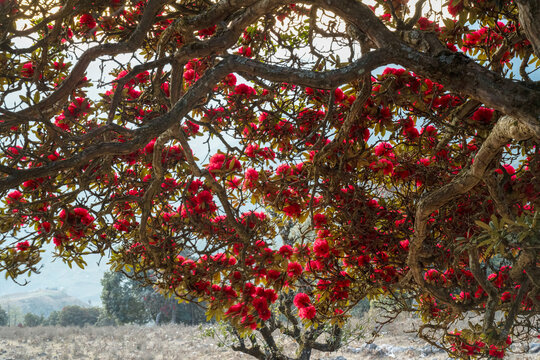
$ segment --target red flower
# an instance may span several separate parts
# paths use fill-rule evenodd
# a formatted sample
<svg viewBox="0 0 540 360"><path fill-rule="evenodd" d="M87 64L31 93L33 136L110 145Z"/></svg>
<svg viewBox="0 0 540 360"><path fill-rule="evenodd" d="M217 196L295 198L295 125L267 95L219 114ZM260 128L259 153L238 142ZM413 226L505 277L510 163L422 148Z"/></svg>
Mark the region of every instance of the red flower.
<svg viewBox="0 0 540 360"><path fill-rule="evenodd" d="M360 255L358 258L358 266L361 267L365 266L365 265L369 264L370 260L370 257L367 255Z"/></svg>
<svg viewBox="0 0 540 360"><path fill-rule="evenodd" d="M427 167L428 166L430 165L431 161L429 158L421 158L420 160L419 158L418 164L420 164Z"/></svg>
<svg viewBox="0 0 540 360"><path fill-rule="evenodd" d="M308 295L304 293L297 293L293 301L293 303L297 308L301 309L307 307L311 305L311 301Z"/></svg>
<svg viewBox="0 0 540 360"><path fill-rule="evenodd" d="M448 5L448 12L454 17L456 17L460 11L462 11L464 7L463 5L463 1L458 0L450 0L449 4Z"/></svg>
<svg viewBox="0 0 540 360"><path fill-rule="evenodd" d="M54 161L58 159L59 155L55 150L55 153L48 155L47 157L50 161Z"/></svg>
<svg viewBox="0 0 540 360"><path fill-rule="evenodd" d="M314 225L317 227L324 225L327 223L326 215L324 214L316 213L318 214L314 214L313 219Z"/></svg>
<svg viewBox="0 0 540 360"><path fill-rule="evenodd" d="M504 358L505 353L504 349L500 349L496 346L494 345L492 345L490 346L489 355L496 358Z"/></svg>
<svg viewBox="0 0 540 360"><path fill-rule="evenodd" d="M88 29L92 29L96 27L97 25L96 21L95 20L92 15L86 13L82 15L79 20L80 25L87 28Z"/></svg>
<svg viewBox="0 0 540 360"><path fill-rule="evenodd" d="M51 228L51 226L50 222L42 222L40 225L40 231L44 231L46 233L50 232Z"/></svg>
<svg viewBox="0 0 540 360"><path fill-rule="evenodd" d="M28 180L22 183L23 187L24 187L28 189L37 189L43 181L43 178L38 178L40 179L32 180Z"/></svg>
<svg viewBox="0 0 540 360"><path fill-rule="evenodd" d="M408 140L413 141L411 140L417 139L420 135L418 129L417 129L413 126L412 126L404 129L403 132L404 136L406 136Z"/></svg>
<svg viewBox="0 0 540 360"><path fill-rule="evenodd" d="M88 210L83 208L79 208L81 207L77 208L73 208L75 209L73 210L76 215L80 217L84 217L88 215Z"/></svg>
<svg viewBox="0 0 540 360"><path fill-rule="evenodd" d="M429 136L436 136L437 134L437 130L434 126L430 125L429 125L422 129L422 134L426 133L428 137Z"/></svg>
<svg viewBox="0 0 540 360"><path fill-rule="evenodd" d="M283 177L285 177L292 174L291 167L287 164L281 164L276 170L276 175Z"/></svg>
<svg viewBox="0 0 540 360"><path fill-rule="evenodd" d="M506 165L503 165L503 167L509 175L514 175L515 173L516 172L514 167L508 164L504 164Z"/></svg>
<svg viewBox="0 0 540 360"><path fill-rule="evenodd" d="M320 257L324 257L328 256L330 248L326 239L318 239L314 242L313 249L314 253L318 256Z"/></svg>
<svg viewBox="0 0 540 360"><path fill-rule="evenodd" d="M283 210L287 216L294 218L300 217L299 216L301 212L300 205L296 203L294 203L284 207Z"/></svg>
<svg viewBox="0 0 540 360"><path fill-rule="evenodd" d="M10 192L7 197L7 203L10 204L18 201L22 198L22 194L20 191L16 190Z"/></svg>
<svg viewBox="0 0 540 360"><path fill-rule="evenodd" d="M68 111L71 116L75 117L86 114L85 110L87 110L91 107L89 103L85 98L77 97L74 102L71 103L68 107Z"/></svg>
<svg viewBox="0 0 540 360"><path fill-rule="evenodd" d="M266 274L267 279L272 280L276 280L281 276L281 272L279 270L271 269L267 271L267 276Z"/></svg>
<svg viewBox="0 0 540 360"><path fill-rule="evenodd" d="M345 94L344 93L340 88L336 88L334 92L334 94L335 102L340 103L347 99L347 95Z"/></svg>
<svg viewBox="0 0 540 360"><path fill-rule="evenodd" d="M483 107L479 107L472 116L471 119L480 123L487 124L491 122L492 120L494 110L492 109L487 108Z"/></svg>
<svg viewBox="0 0 540 360"><path fill-rule="evenodd" d="M257 324L254 320L254 317L251 315L246 315L242 317L241 324L254 330L257 328Z"/></svg>
<svg viewBox="0 0 540 360"><path fill-rule="evenodd" d="M240 187L241 182L241 178L235 176L231 179L226 181L226 184L228 188L235 189L239 189Z"/></svg>
<svg viewBox="0 0 540 360"><path fill-rule="evenodd" d="M131 225L129 221L125 219L120 219L115 223L114 222L113 227L119 231L128 232L130 229Z"/></svg>
<svg viewBox="0 0 540 360"><path fill-rule="evenodd" d="M247 85L248 84L241 84L237 85L234 90L234 93L238 95L245 95L249 97L251 95L255 95L256 93L255 89Z"/></svg>
<svg viewBox="0 0 540 360"><path fill-rule="evenodd" d="M293 250L291 246L289 245L283 245L278 251L283 257L288 258L293 254Z"/></svg>
<svg viewBox="0 0 540 360"><path fill-rule="evenodd" d="M34 71L35 67L33 63L32 62L28 62L24 64L23 64L21 72L21 74L23 77L30 78L34 75Z"/></svg>
<svg viewBox="0 0 540 360"><path fill-rule="evenodd" d="M248 168L245 173L245 176L246 180L253 181L257 181L259 177L259 172L256 170L252 168Z"/></svg>
<svg viewBox="0 0 540 360"><path fill-rule="evenodd" d="M218 170L222 168L225 161L225 154L220 153L216 153L210 158L210 162L208 166L208 170L210 171L214 170Z"/></svg>
<svg viewBox="0 0 540 360"><path fill-rule="evenodd" d="M259 316L262 320L267 320L271 317L271 313L268 307L268 303L266 298L262 297L257 297L253 300L253 304Z"/></svg>
<svg viewBox="0 0 540 360"><path fill-rule="evenodd" d="M63 235L53 236L53 242L55 245L56 246L60 246L64 243L63 242L68 240L66 236Z"/></svg>
<svg viewBox="0 0 540 360"><path fill-rule="evenodd" d="M238 51L239 54L249 58L252 57L252 49L248 46L242 46Z"/></svg>
<svg viewBox="0 0 540 360"><path fill-rule="evenodd" d="M316 310L314 306L310 306L303 308L299 309L299 317L305 319L312 319L314 318L316 314Z"/></svg>
<svg viewBox="0 0 540 360"><path fill-rule="evenodd" d="M237 81L237 79L235 75L231 73L226 76L223 81L226 85L231 86L235 86Z"/></svg>
<svg viewBox="0 0 540 360"><path fill-rule="evenodd" d="M213 200L213 196L211 192L207 190L204 190L196 197L196 201L200 203L206 203L208 204L212 202Z"/></svg>
<svg viewBox="0 0 540 360"><path fill-rule="evenodd" d="M183 76L186 81L191 81L195 78L196 74L194 70L190 69L185 71Z"/></svg>
<svg viewBox="0 0 540 360"><path fill-rule="evenodd" d="M325 268L323 264L319 261L313 260L311 260L306 264L305 271L321 271Z"/></svg>
<svg viewBox="0 0 540 360"><path fill-rule="evenodd" d="M214 34L216 30L217 26L218 25L214 25L210 27L205 29L202 29L198 31L198 36L202 38L210 36Z"/></svg>
<svg viewBox="0 0 540 360"><path fill-rule="evenodd" d="M24 242L19 242L16 246L17 251L25 251L29 249L30 247L30 245L28 241L22 241Z"/></svg>
<svg viewBox="0 0 540 360"><path fill-rule="evenodd" d="M427 282L437 284L442 284L446 283L447 280L446 280L445 276L435 269L430 269L424 274L424 278Z"/></svg>
<svg viewBox="0 0 540 360"><path fill-rule="evenodd" d="M388 156L392 154L392 148L393 148L391 144L387 142L383 142L374 147L374 151L375 155L380 157L383 156Z"/></svg>
<svg viewBox="0 0 540 360"><path fill-rule="evenodd" d="M145 83L149 80L149 76L150 76L148 71L143 71L145 72L138 73L135 77L138 79L139 83Z"/></svg>
<svg viewBox="0 0 540 360"><path fill-rule="evenodd" d="M434 30L438 31L439 30L439 26L438 24L431 21L424 17L420 17L418 21L418 24L421 30Z"/></svg>
<svg viewBox="0 0 540 360"><path fill-rule="evenodd" d="M245 151L245 155L249 157L255 157L257 154L259 149L259 145L255 144L250 144L246 147Z"/></svg>
<svg viewBox="0 0 540 360"><path fill-rule="evenodd" d="M374 170L376 170L381 171L382 169L384 175L388 175L392 173L393 171L393 164L390 160L383 158L378 160L378 162L374 162L369 166Z"/></svg>
<svg viewBox="0 0 540 360"><path fill-rule="evenodd" d="M169 83L167 82L163 82L165 83L162 83L160 87L161 87L161 89L164 93L167 96L165 97L169 97L170 95Z"/></svg>
<svg viewBox="0 0 540 360"><path fill-rule="evenodd" d="M506 302L512 299L512 296L510 292L504 292L501 296L501 302Z"/></svg>
<svg viewBox="0 0 540 360"><path fill-rule="evenodd" d="M294 277L298 276L302 273L303 267L302 269L302 265L297 262L290 262L287 267L288 275L290 277Z"/></svg>
<svg viewBox="0 0 540 360"><path fill-rule="evenodd" d="M408 251L409 247L409 240L406 239L399 242L400 246L403 250Z"/></svg>
<svg viewBox="0 0 540 360"><path fill-rule="evenodd" d="M240 315L244 306L244 303L239 303L231 306L225 313L227 315L235 316Z"/></svg>

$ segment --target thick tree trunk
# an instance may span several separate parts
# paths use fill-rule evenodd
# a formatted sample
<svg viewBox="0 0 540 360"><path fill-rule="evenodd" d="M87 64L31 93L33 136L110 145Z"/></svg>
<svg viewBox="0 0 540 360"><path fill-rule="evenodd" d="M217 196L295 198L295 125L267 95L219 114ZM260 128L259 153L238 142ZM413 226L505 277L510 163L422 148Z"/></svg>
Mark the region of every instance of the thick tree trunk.
<svg viewBox="0 0 540 360"><path fill-rule="evenodd" d="M311 354L312 350L311 347L308 347L303 349L299 357L298 356L298 360L309 360L311 358Z"/></svg>
<svg viewBox="0 0 540 360"><path fill-rule="evenodd" d="M527 37L533 46L533 50L537 57L540 57L540 0L518 0L519 16L520 21L524 32L525 32Z"/></svg>

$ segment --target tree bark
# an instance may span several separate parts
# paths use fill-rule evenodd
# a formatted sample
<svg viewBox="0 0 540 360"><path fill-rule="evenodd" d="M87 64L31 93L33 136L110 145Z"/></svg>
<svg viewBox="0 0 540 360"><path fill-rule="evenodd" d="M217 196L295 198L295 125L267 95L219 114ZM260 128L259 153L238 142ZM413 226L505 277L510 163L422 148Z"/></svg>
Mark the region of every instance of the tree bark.
<svg viewBox="0 0 540 360"><path fill-rule="evenodd" d="M540 57L540 0L517 0L519 11L519 17L521 24L522 28L531 44L534 52L537 57Z"/></svg>

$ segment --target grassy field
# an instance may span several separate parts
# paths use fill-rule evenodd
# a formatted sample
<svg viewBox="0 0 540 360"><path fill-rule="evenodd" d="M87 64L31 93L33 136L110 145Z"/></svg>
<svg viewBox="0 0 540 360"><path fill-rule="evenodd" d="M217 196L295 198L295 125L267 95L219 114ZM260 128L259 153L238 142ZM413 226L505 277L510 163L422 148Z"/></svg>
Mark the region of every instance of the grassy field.
<svg viewBox="0 0 540 360"><path fill-rule="evenodd" d="M253 358L218 345L219 341L202 334L210 332L213 328L204 327L176 325L158 326L87 327L83 328L71 327L36 327L32 328L0 327L0 360L69 359L93 359L97 360L120 359L124 360L193 359L223 360L232 359L253 359ZM314 351L312 359L339 360L378 359L387 359L396 358L401 360L414 359L443 360L448 358L446 354L436 351L413 335L402 331L410 324L405 319L388 328L370 345L366 345L364 340L357 339L345 345L340 351L329 354ZM534 354L516 354L508 356L507 359L532 360L540 360L540 353ZM281 338L281 344L287 349L292 349L291 344Z"/></svg>

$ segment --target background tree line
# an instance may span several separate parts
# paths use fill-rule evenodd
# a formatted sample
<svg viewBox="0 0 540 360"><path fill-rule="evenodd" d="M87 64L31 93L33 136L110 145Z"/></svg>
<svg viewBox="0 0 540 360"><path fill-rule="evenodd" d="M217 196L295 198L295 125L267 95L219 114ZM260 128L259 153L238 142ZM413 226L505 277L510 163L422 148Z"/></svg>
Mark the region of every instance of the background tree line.
<svg viewBox="0 0 540 360"><path fill-rule="evenodd" d="M39 326L103 326L133 324L142 324L153 322L157 324L170 323L182 323L191 325L204 322L206 318L203 309L194 304L188 303L179 303L176 299L166 297L156 292L153 288L141 286L137 281L130 279L120 272L106 272L102 280L103 290L101 295L103 307L84 307L76 305L66 306L58 311L54 311L47 317L27 312L21 319L10 319L8 312L0 307L0 326L14 326L21 325L30 327Z"/></svg>

